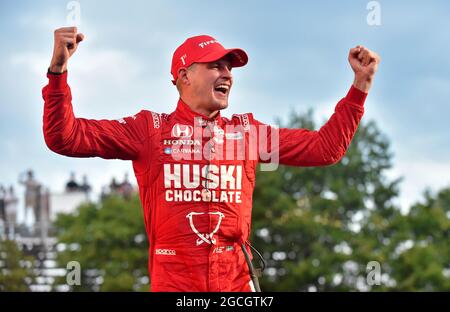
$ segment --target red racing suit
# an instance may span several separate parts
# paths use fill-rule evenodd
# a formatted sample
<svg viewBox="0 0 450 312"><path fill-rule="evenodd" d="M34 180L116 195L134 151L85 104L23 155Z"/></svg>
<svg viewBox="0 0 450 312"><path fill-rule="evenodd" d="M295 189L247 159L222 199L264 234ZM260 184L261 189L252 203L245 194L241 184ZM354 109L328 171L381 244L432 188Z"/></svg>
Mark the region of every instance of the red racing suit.
<svg viewBox="0 0 450 312"><path fill-rule="evenodd" d="M109 159L131 160L138 185L149 243L149 271L152 291L249 291L253 290L248 268L240 245L248 240L251 226L252 195L255 183L255 175L258 162L271 162L267 155L277 155L276 163L298 166L323 166L333 164L342 159L364 113L363 105L367 94L351 86L347 95L338 103L332 116L318 131L269 127L255 120L251 114L234 115L230 120L218 114L215 118L208 118L192 111L183 101L179 100L176 110L170 114L159 114L144 110L133 116L115 120L91 120L75 117L72 109L70 88L67 83L67 72L60 75L48 74L49 82L43 89L44 106L43 129L46 144L53 152L72 157L98 157ZM259 145L272 146L265 155Z"/></svg>

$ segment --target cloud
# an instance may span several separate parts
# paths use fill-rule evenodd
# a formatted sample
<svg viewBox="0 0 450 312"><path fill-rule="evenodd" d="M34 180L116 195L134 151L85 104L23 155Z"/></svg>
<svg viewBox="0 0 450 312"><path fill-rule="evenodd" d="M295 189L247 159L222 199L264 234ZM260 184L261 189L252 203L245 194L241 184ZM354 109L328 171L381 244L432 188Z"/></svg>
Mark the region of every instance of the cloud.
<svg viewBox="0 0 450 312"><path fill-rule="evenodd" d="M29 71L33 74L42 77L43 71L44 73L49 64L49 56L41 54L31 51L27 52L16 53L10 56L10 65L13 67L20 67L16 70Z"/></svg>
<svg viewBox="0 0 450 312"><path fill-rule="evenodd" d="M436 162L431 160L427 161L420 161L410 158L402 158L394 161L394 168L389 171L388 177L393 179L401 176L405 177L400 186L400 195L399 202L404 212L408 211L409 207L416 202L423 200L423 192L428 188L435 192L447 187L450 187L450 163Z"/></svg>

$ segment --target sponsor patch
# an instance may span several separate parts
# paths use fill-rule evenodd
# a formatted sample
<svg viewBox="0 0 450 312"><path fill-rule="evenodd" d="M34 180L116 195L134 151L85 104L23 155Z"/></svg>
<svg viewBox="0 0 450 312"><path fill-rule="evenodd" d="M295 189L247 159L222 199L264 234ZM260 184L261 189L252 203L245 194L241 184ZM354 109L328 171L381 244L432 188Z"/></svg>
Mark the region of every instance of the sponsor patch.
<svg viewBox="0 0 450 312"><path fill-rule="evenodd" d="M166 147L165 149L164 147L164 153L168 155L172 153L172 149L170 147Z"/></svg>
<svg viewBox="0 0 450 312"><path fill-rule="evenodd" d="M242 140L243 138L243 134L240 132L237 132L233 133L225 133L225 136L227 140Z"/></svg>
<svg viewBox="0 0 450 312"><path fill-rule="evenodd" d="M160 118L159 114L152 112L151 112L153 120L154 128L156 129L160 128Z"/></svg>
<svg viewBox="0 0 450 312"><path fill-rule="evenodd" d="M182 138L191 137L193 134L193 128L191 125L187 125L179 124L178 123L174 125L172 129L172 136L175 137L184 137Z"/></svg>
<svg viewBox="0 0 450 312"><path fill-rule="evenodd" d="M156 249L155 252L156 255L163 255L172 256L176 255L176 251L172 249Z"/></svg>

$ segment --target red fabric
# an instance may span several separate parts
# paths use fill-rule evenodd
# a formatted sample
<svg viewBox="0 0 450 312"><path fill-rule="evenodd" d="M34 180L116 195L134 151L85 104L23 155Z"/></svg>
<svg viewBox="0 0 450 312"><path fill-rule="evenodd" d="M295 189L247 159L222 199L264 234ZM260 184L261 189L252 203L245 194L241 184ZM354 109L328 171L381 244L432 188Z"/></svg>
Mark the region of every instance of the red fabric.
<svg viewBox="0 0 450 312"><path fill-rule="evenodd" d="M44 105L43 130L46 143L51 150L62 155L74 157L96 157L131 160L138 185L144 213L144 220L150 244L149 253L149 270L152 291L250 291L248 268L240 245L250 237L252 198L255 180L256 164L262 161L267 162L257 150L255 158L250 143L258 136L258 142L272 142L271 135L277 129L268 127L254 119L252 114L233 115L230 120L219 115L210 119L194 112L180 100L175 111L170 114L158 114L144 110L133 116L117 120L91 120L75 117L72 109L70 89L66 82L67 73L60 75L48 75L49 83L43 90ZM334 113L326 124L317 131L302 129L279 129L279 146L271 151L279 151L281 164L300 166L321 166L330 165L340 160L345 153L362 117L366 94L352 87L347 95L337 105ZM237 158L239 149L234 146L242 143L246 152L245 157ZM223 159L226 152L234 157ZM188 159L176 159L181 155ZM209 192L210 196L205 196L203 192ZM199 137L201 131L205 136Z"/></svg>

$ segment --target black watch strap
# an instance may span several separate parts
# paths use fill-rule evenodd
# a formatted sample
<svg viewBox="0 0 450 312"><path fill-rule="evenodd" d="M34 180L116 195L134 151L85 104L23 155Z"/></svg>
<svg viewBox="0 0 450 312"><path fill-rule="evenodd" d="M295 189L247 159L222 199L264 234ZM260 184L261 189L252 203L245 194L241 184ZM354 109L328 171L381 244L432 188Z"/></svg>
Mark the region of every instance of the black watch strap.
<svg viewBox="0 0 450 312"><path fill-rule="evenodd" d="M60 75L65 73L67 70L66 70L61 73L53 72L49 69L51 68L48 68L48 74L56 75Z"/></svg>

